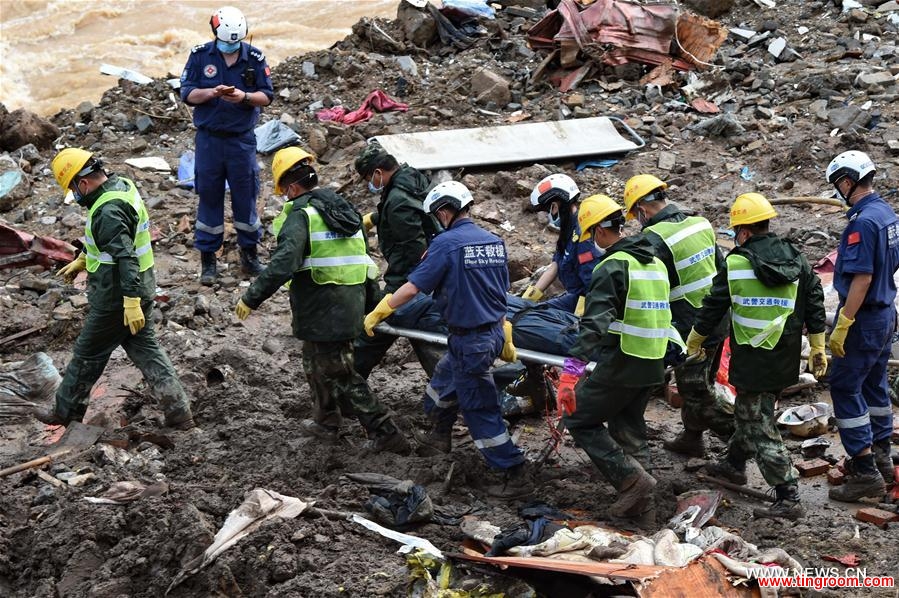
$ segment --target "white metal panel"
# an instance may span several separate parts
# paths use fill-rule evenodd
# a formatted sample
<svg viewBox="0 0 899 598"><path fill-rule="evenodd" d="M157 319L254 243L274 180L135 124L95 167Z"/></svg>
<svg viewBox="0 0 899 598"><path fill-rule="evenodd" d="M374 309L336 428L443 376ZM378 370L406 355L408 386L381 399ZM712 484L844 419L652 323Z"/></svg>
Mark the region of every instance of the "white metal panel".
<svg viewBox="0 0 899 598"><path fill-rule="evenodd" d="M421 170L537 161L625 152L642 147L622 136L608 117L593 118L460 129L442 130L379 136L374 139L399 160Z"/></svg>

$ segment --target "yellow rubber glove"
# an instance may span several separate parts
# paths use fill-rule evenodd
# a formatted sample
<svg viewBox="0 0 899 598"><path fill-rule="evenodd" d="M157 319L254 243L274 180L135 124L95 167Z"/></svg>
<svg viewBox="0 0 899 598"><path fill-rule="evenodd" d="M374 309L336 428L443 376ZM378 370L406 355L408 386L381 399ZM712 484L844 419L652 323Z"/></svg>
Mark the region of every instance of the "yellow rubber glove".
<svg viewBox="0 0 899 598"><path fill-rule="evenodd" d="M503 323L504 340L504 344L500 355L500 359L510 363L516 361L517 357L517 353L513 343L512 333L513 333L512 323L507 320Z"/></svg>
<svg viewBox="0 0 899 598"><path fill-rule="evenodd" d="M239 320L245 320L249 316L252 311L252 309L245 304L241 298L237 304L234 311Z"/></svg>
<svg viewBox="0 0 899 598"><path fill-rule="evenodd" d="M380 323L394 313L395 309L391 307L388 303L393 294L388 292L382 299L374 309L374 310L365 316L364 321L364 327L365 331L368 336L374 336L374 328Z"/></svg>
<svg viewBox="0 0 899 598"><path fill-rule="evenodd" d="M372 220L374 212L370 212L362 215L362 221L366 234L370 232L373 227L375 226Z"/></svg>
<svg viewBox="0 0 899 598"><path fill-rule="evenodd" d="M705 351L702 347L703 342L706 340L707 336L700 335L694 328L690 332L686 341L687 358L695 356L694 360L700 360L704 358Z"/></svg>
<svg viewBox="0 0 899 598"><path fill-rule="evenodd" d="M825 353L825 332L814 334L809 334L810 347L810 351L808 359L808 368L816 379L820 379L826 374L827 368L827 359Z"/></svg>
<svg viewBox="0 0 899 598"><path fill-rule="evenodd" d="M583 316L585 308L585 304L586 296L580 296L576 305L574 313L577 317Z"/></svg>
<svg viewBox="0 0 899 598"><path fill-rule="evenodd" d="M845 350L844 345L849 329L855 320L844 316L841 309L838 314L837 324L831 333L829 343L832 355L841 358L845 357Z"/></svg>
<svg viewBox="0 0 899 598"><path fill-rule="evenodd" d="M131 334L136 335L145 326L146 322L144 314L141 308L141 299L137 297L123 297L124 317L124 325L129 327Z"/></svg>
<svg viewBox="0 0 899 598"><path fill-rule="evenodd" d="M57 275L62 277L67 284L71 284L74 280L79 272L85 270L86 266L86 255L83 253L79 253L79 255L70 263L60 269L57 273Z"/></svg>
<svg viewBox="0 0 899 598"><path fill-rule="evenodd" d="M534 285L529 285L525 290L522 296L523 299L536 302L543 298L544 293Z"/></svg>

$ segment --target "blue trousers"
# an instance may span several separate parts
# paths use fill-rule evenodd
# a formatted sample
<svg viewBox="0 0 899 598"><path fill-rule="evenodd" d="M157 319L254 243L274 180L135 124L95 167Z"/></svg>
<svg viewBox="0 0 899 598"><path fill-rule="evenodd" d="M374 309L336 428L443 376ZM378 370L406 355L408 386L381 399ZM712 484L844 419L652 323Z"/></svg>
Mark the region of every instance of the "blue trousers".
<svg viewBox="0 0 899 598"><path fill-rule="evenodd" d="M447 352L437 365L424 397L425 411L434 422L438 431L450 431L460 410L477 448L481 451L489 466L503 470L511 468L524 462L524 454L512 441L502 417L497 389L489 370L502 348L504 340L502 326L498 324L489 330L462 335L450 334Z"/></svg>
<svg viewBox="0 0 899 598"><path fill-rule="evenodd" d="M215 252L222 246L224 227L224 200L226 179L230 188L233 223L237 233L239 247L253 247L259 242L262 227L256 212L256 204L259 188L258 165L256 159L256 139L252 130L238 137L224 138L214 136L201 128L196 134L195 171L195 184L199 199L197 218L195 226L195 247L202 252Z"/></svg>
<svg viewBox="0 0 899 598"><path fill-rule="evenodd" d="M892 337L896 323L896 312L891 306L883 309L863 309L858 312L854 323L850 328L844 345L846 357L833 359L830 377L831 395L841 440L847 453L853 457L874 443L889 438L892 432L892 412L887 377L887 362L890 357Z"/></svg>
<svg viewBox="0 0 899 598"><path fill-rule="evenodd" d="M566 292L561 295L554 297L541 303L569 313L574 313L576 308L579 297L579 295L570 292Z"/></svg>

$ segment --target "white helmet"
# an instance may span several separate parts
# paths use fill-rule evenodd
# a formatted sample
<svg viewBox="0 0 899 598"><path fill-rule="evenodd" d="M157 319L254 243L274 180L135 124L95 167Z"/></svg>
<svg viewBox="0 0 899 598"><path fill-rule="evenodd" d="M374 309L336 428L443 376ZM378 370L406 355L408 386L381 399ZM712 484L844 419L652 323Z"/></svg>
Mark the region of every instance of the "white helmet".
<svg viewBox="0 0 899 598"><path fill-rule="evenodd" d="M565 204L569 204L577 200L580 194L579 189L573 179L567 175L558 173L547 176L541 180L532 191L530 197L530 201L533 206L539 210L549 210L550 204L554 201L558 200Z"/></svg>
<svg viewBox="0 0 899 598"><path fill-rule="evenodd" d="M473 202L473 197L469 189L461 183L456 181L449 181L438 184L427 195L423 203L423 210L434 215L439 209L448 205L458 211L467 206Z"/></svg>
<svg viewBox="0 0 899 598"><path fill-rule="evenodd" d="M853 183L857 183L868 174L876 171L874 163L868 155L860 151L850 150L842 153L835 157L828 166L826 172L826 178L829 184L834 184L844 177L848 176Z"/></svg>
<svg viewBox="0 0 899 598"><path fill-rule="evenodd" d="M210 21L210 25L214 34L218 40L229 43L241 41L247 36L248 28L246 20L243 14L239 9L229 6L225 6L215 11L212 15Z"/></svg>

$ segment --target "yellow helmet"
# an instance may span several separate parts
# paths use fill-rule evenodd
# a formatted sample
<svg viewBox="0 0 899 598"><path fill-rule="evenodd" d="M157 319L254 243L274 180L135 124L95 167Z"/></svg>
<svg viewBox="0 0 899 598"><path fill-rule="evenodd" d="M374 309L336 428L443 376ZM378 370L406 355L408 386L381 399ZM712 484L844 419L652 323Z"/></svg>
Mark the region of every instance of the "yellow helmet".
<svg viewBox="0 0 899 598"><path fill-rule="evenodd" d="M586 198L581 204L578 211L578 222L581 233L579 241L584 241L590 238L592 228L612 214L623 211L621 206L611 198L605 195L597 194Z"/></svg>
<svg viewBox="0 0 899 598"><path fill-rule="evenodd" d="M736 198L731 208L730 221L731 228L741 225L745 225L765 221L777 216L778 214L768 200L760 193L751 192L740 195Z"/></svg>
<svg viewBox="0 0 899 598"><path fill-rule="evenodd" d="M272 171L274 183L274 192L281 195L285 192L280 185L280 179L284 174L298 163L307 160L314 163L316 159L314 155L298 147L292 146L280 150L274 155L272 165Z"/></svg>
<svg viewBox="0 0 899 598"><path fill-rule="evenodd" d="M658 189L667 189L668 184L653 175L647 174L640 174L632 177L626 182L624 194L624 210L626 214L626 220L630 220L634 218L632 211L633 206L640 200L654 191Z"/></svg>
<svg viewBox="0 0 899 598"><path fill-rule="evenodd" d="M64 191L68 189L73 178L84 169L85 165L89 162L92 157L92 153L80 148L65 148L58 153L52 161L51 166L52 171L57 182Z"/></svg>

